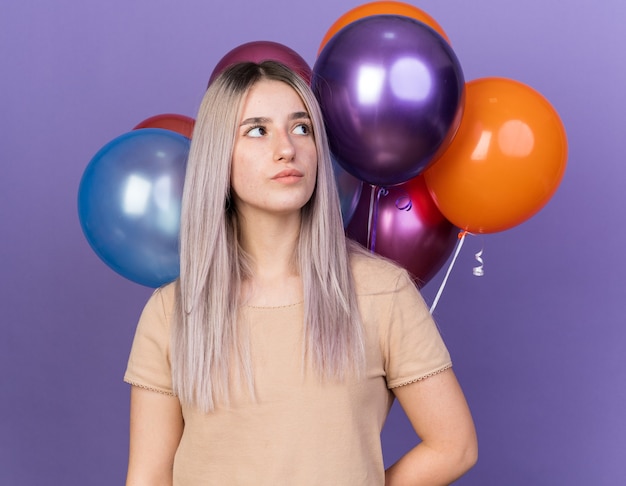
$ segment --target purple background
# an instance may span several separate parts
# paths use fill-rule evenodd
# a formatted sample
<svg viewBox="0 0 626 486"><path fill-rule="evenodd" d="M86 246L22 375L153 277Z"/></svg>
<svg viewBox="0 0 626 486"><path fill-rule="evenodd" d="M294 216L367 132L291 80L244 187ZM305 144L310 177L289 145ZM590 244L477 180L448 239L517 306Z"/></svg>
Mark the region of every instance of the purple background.
<svg viewBox="0 0 626 486"><path fill-rule="evenodd" d="M363 2L343 0L316 2L230 0L226 2L148 0L93 2L74 0L38 1L7 0L0 6L0 235L0 270L2 277L0 336L0 485L122 485L127 457L128 387L121 381L137 317L151 290L120 278L96 257L80 231L76 206L78 182L87 163L101 146L150 116L170 112L193 116L214 65L230 49L247 41L272 40L291 46L312 65L322 36L340 15ZM458 485L626 485L626 361L624 357L626 296L624 289L626 233L624 139L626 14L624 0L584 1L425 0L416 5L432 15L448 34L468 80L493 75L519 80L542 92L560 113L568 133L570 153L567 171L557 194L541 212L526 223L503 233L468 238L436 312L480 431L480 463ZM387 461L393 461L414 439L403 416L395 410L384 433ZM473 254L484 247L485 277L472 277ZM442 278L441 272L423 291L430 302Z"/></svg>

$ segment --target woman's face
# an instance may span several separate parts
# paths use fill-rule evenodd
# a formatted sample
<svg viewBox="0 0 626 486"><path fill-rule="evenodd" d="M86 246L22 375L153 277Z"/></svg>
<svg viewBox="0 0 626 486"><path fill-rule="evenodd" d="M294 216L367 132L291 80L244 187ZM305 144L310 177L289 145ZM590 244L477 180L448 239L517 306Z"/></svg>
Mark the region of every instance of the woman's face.
<svg viewBox="0 0 626 486"><path fill-rule="evenodd" d="M279 81L261 80L251 87L244 101L237 130L231 169L231 180L232 196L239 213L251 215L265 213L286 214L298 211L310 200L316 183L317 155L311 120L299 95L288 85Z"/></svg>

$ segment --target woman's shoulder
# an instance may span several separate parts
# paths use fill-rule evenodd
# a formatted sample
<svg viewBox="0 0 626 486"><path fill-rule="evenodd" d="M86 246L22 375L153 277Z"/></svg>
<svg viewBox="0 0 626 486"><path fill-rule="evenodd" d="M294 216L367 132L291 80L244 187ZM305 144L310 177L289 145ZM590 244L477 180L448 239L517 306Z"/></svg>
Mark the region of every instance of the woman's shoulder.
<svg viewBox="0 0 626 486"><path fill-rule="evenodd" d="M145 307L153 307L155 310L163 312L165 314L172 314L176 300L177 292L177 280L166 284L154 290Z"/></svg>
<svg viewBox="0 0 626 486"><path fill-rule="evenodd" d="M396 263L371 252L361 247L353 247L350 251L350 264L355 287L357 294L365 294L394 292L398 285L398 281L402 278L409 278L406 270L401 267Z"/></svg>

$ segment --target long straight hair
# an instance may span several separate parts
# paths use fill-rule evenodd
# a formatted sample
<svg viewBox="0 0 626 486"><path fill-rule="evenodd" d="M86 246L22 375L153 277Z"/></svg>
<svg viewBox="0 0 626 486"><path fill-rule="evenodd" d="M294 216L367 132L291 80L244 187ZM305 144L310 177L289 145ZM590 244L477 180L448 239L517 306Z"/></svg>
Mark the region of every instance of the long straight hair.
<svg viewBox="0 0 626 486"><path fill-rule="evenodd" d="M308 85L288 68L273 60L260 63L240 63L230 67L210 84L200 106L192 139L182 201L180 240L180 272L172 340L172 370L174 391L183 404L195 406L204 411L211 411L220 403L227 403L233 382L243 383L254 397L254 380L245 325L238 320L242 281L251 276L251 266L239 243L237 210L230 195L231 162L239 118L244 100L251 87L260 80L280 81L293 88L303 101L311 119L317 154L317 181L312 197L302 209L301 226L295 258L304 288L304 341L303 360L310 363L320 380L343 379L350 373L361 374L364 362L363 332L350 268L349 247L344 234L340 208L322 115L316 100Z"/></svg>

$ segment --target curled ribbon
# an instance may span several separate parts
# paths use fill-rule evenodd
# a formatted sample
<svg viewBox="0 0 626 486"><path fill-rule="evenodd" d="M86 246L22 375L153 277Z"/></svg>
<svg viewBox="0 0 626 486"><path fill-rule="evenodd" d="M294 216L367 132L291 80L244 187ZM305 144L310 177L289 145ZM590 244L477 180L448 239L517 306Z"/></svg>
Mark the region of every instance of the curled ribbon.
<svg viewBox="0 0 626 486"><path fill-rule="evenodd" d="M395 205L398 210L405 211L411 211L412 207L412 202L408 194L403 194L403 195L397 198L395 202Z"/></svg>
<svg viewBox="0 0 626 486"><path fill-rule="evenodd" d="M473 268L472 272L474 276L480 277L484 276L484 262L482 258L483 250L482 248L480 251L475 254L475 258L479 265Z"/></svg>
<svg viewBox="0 0 626 486"><path fill-rule="evenodd" d="M465 238L468 234L472 235L473 234L463 230L459 232L458 238L453 257L438 291L430 308L430 313L432 315L439 301L445 287L450 274L463 245ZM472 269L473 275L479 277L484 275L484 262L482 258L484 248L475 254L475 259L480 264Z"/></svg>
<svg viewBox="0 0 626 486"><path fill-rule="evenodd" d="M380 198L385 196L389 193L387 189L379 186L371 185L371 191L368 221L368 233L367 248L373 253L375 253L378 212Z"/></svg>

